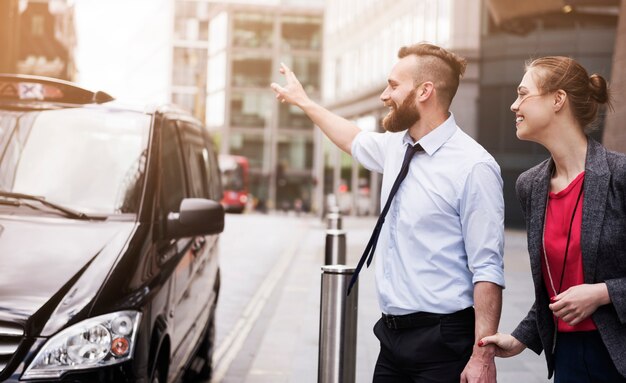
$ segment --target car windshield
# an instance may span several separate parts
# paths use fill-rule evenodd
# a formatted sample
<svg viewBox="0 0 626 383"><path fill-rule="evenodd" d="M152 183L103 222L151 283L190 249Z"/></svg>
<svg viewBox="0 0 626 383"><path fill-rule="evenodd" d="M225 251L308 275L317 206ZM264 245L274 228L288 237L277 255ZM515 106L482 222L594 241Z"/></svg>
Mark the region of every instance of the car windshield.
<svg viewBox="0 0 626 383"><path fill-rule="evenodd" d="M0 191L33 195L84 213L105 214L137 213L144 177L151 116L142 113L127 111L118 111L90 108L67 109L23 112L0 110Z"/></svg>

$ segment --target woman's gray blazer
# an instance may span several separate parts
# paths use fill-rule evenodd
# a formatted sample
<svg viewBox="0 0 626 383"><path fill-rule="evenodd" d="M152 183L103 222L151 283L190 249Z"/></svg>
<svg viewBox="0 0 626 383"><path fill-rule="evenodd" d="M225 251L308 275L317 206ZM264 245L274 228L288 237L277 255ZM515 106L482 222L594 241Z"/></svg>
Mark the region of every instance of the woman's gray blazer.
<svg viewBox="0 0 626 383"><path fill-rule="evenodd" d="M599 307L592 317L607 348L619 372L626 377L626 155L608 151L599 143L589 137L585 169L581 244L585 283L606 282L612 304ZM548 307L549 301L541 270L542 238L547 196L554 162L550 158L520 175L516 184L517 193L525 217L531 269L535 290L535 302L526 317L511 334L538 354L545 351L549 374L548 379L552 376L554 369L553 347L554 327L553 317Z"/></svg>

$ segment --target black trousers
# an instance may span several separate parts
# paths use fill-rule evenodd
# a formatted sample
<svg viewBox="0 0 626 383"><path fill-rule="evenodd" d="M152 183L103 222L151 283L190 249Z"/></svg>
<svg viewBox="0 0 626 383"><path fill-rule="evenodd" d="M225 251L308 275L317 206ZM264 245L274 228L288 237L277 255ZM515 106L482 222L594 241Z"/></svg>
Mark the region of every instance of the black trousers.
<svg viewBox="0 0 626 383"><path fill-rule="evenodd" d="M555 370L554 383L617 383L626 382L626 378L620 375L615 366L597 330L587 332L572 332L568 333L562 332L558 332L555 353Z"/></svg>
<svg viewBox="0 0 626 383"><path fill-rule="evenodd" d="M414 325L409 321L400 321L400 326L394 325L394 321L387 318L382 318L374 325L374 332L380 342L380 352L376 365L373 379L373 383L402 383L459 382L461 374L471 355L474 342L474 310L470 308L460 312L447 315L423 313L418 313L419 318L415 321Z"/></svg>

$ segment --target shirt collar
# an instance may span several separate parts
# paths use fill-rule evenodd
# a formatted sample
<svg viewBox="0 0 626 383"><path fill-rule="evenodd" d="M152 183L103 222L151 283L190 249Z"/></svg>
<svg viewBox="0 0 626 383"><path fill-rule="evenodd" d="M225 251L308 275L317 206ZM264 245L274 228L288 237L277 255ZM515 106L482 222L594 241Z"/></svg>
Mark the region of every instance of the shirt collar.
<svg viewBox="0 0 626 383"><path fill-rule="evenodd" d="M451 112L450 115L446 121L421 138L418 142L429 156L432 156L455 132L457 127L454 116ZM408 129L405 133L403 140L403 144L414 145L415 143L409 134Z"/></svg>

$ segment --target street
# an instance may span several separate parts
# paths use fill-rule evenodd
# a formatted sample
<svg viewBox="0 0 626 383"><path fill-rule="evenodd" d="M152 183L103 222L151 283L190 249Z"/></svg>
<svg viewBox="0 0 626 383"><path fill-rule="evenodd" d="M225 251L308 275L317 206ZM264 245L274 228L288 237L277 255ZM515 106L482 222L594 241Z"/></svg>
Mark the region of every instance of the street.
<svg viewBox="0 0 626 383"><path fill-rule="evenodd" d="M318 217L289 215L229 214L226 218L226 227L221 240L221 261L222 286L217 311L216 337L217 345L214 357L214 382L244 382L251 383L274 382L317 382L320 283L320 277L324 254L325 224ZM508 230L506 234L505 259L506 286L500 331L511 332L532 305L532 287L524 232ZM356 382L370 382L380 346L371 329L380 316L376 295L373 270L365 270L359 277L359 293ZM547 373L544 358L527 350L513 359L497 359L499 382L546 382ZM348 265L355 265L375 223L374 217L360 218L344 217L343 227L347 233Z"/></svg>

